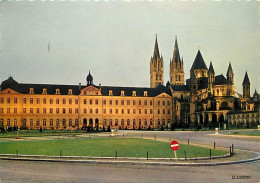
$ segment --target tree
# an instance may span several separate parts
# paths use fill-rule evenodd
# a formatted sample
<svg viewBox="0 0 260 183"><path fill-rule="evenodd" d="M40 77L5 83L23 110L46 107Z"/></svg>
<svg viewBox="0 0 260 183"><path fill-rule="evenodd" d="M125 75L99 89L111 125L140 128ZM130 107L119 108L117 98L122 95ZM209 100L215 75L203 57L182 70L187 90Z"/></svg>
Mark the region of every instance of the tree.
<svg viewBox="0 0 260 183"><path fill-rule="evenodd" d="M161 131L165 131L164 130L163 124L160 129Z"/></svg>
<svg viewBox="0 0 260 183"><path fill-rule="evenodd" d="M105 132L105 128L103 124L103 132Z"/></svg>
<svg viewBox="0 0 260 183"><path fill-rule="evenodd" d="M41 126L39 132L40 130L40 132L41 134L43 130Z"/></svg>

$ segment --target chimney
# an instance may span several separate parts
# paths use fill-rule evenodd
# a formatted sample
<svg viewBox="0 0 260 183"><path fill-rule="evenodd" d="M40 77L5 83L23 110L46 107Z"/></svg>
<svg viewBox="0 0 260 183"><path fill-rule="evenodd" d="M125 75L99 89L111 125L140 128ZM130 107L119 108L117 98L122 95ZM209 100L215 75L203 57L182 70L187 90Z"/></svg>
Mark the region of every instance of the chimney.
<svg viewBox="0 0 260 183"><path fill-rule="evenodd" d="M79 90L81 90L81 83L79 83Z"/></svg>

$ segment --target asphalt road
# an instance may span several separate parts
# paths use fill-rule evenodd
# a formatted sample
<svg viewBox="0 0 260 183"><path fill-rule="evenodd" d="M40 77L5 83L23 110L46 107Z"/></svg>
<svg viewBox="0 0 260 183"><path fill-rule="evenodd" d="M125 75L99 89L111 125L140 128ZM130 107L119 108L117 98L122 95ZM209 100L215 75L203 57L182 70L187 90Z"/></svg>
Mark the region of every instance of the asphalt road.
<svg viewBox="0 0 260 183"><path fill-rule="evenodd" d="M241 182L260 182L260 161L256 162L232 165L211 166L189 167L150 166L132 165L109 165L87 164L39 162L19 161L0 160L0 182L30 182L96 182L175 182L230 182L234 183ZM260 143L258 139L243 139L224 137L208 136L206 132L156 132L134 131L121 131L117 134L124 134L125 137L135 136L154 137L155 135L159 138L170 138L185 141L189 138L191 142L195 142L207 144L213 144L214 140L219 145L228 147L233 143L236 148L259 152Z"/></svg>

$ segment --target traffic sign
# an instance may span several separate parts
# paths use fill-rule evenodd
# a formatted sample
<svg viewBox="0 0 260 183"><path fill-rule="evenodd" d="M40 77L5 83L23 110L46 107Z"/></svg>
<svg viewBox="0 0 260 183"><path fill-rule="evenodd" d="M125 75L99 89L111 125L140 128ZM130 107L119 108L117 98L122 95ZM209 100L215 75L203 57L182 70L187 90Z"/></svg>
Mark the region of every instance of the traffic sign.
<svg viewBox="0 0 260 183"><path fill-rule="evenodd" d="M173 140L170 145L171 149L175 151L179 149L179 143L175 140Z"/></svg>

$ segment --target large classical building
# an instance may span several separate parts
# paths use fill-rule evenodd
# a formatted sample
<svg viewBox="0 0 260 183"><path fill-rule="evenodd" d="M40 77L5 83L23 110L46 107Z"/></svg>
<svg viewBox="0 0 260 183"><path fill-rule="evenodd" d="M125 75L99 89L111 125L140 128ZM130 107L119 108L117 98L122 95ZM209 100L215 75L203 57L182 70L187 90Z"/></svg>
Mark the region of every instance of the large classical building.
<svg viewBox="0 0 260 183"><path fill-rule="evenodd" d="M234 74L230 62L228 67L226 77L223 75L215 75L213 65L211 62L208 68L199 49L197 54L190 70L190 76L185 83L184 66L184 62L180 55L176 37L172 60L170 58L170 73L169 80L164 87L164 63L162 55L160 55L157 37L156 38L154 49L154 53L150 61L150 88L134 87L118 87L95 85L91 74L89 73L86 79L86 84L70 85L36 84L17 83L11 76L1 84L0 97L0 128L18 126L24 129L80 129L88 127L93 128L107 128L136 129L149 129L176 126L186 127L194 125L202 125L212 127L229 123L233 125L239 124L243 126L254 123L259 125L259 103L260 99L259 94L255 91L254 96L250 98L250 82L247 72L243 82L243 95L236 93L234 83Z"/></svg>

